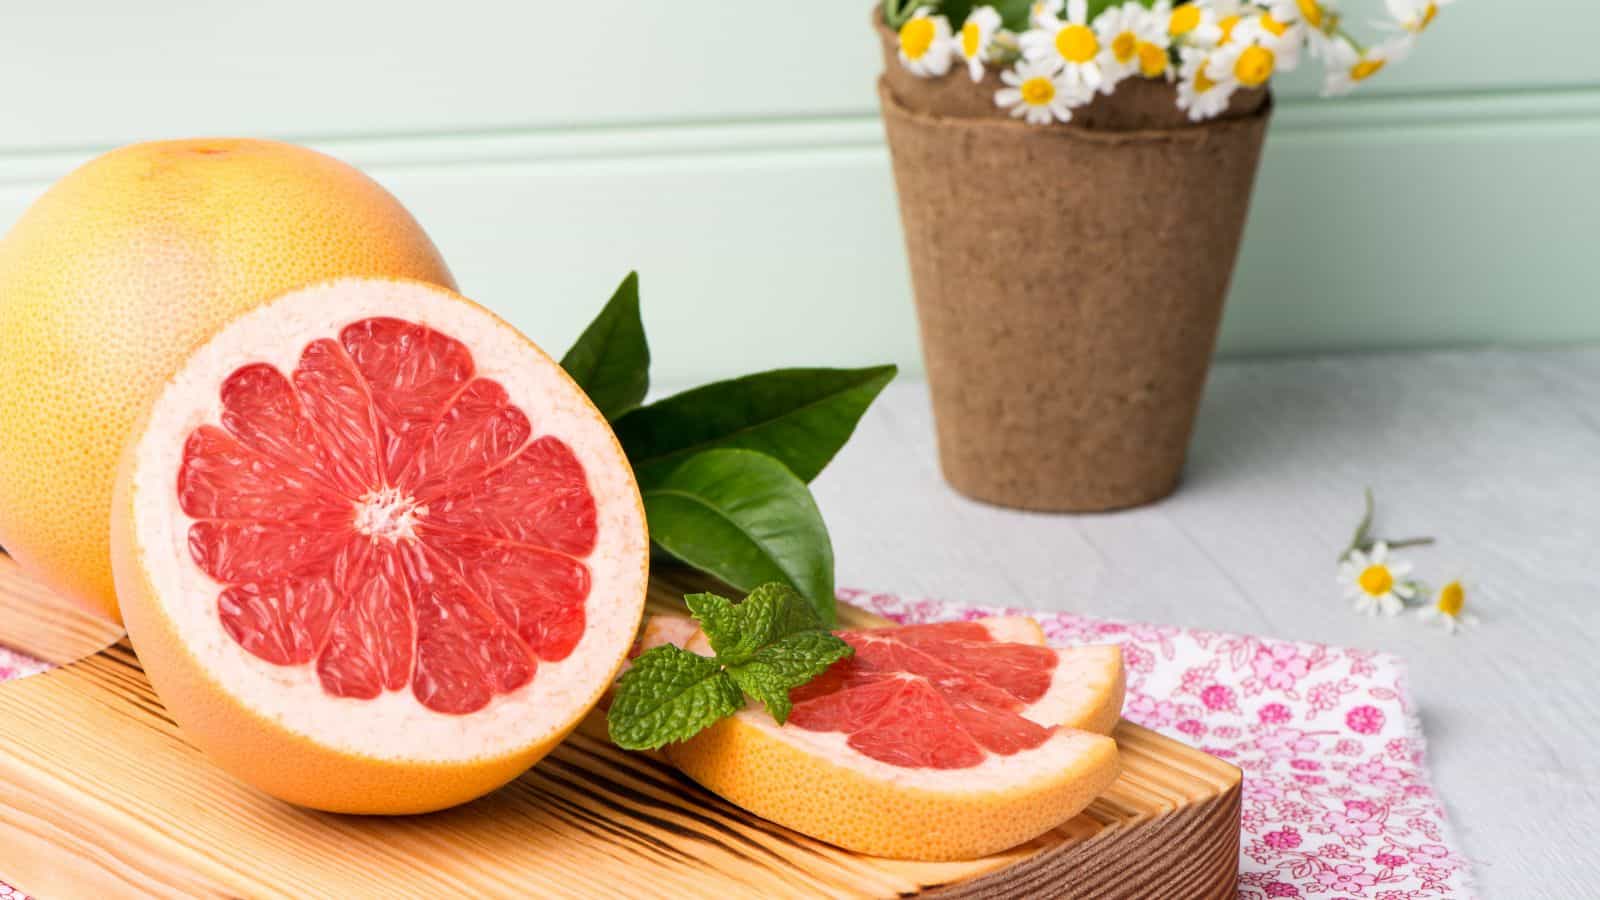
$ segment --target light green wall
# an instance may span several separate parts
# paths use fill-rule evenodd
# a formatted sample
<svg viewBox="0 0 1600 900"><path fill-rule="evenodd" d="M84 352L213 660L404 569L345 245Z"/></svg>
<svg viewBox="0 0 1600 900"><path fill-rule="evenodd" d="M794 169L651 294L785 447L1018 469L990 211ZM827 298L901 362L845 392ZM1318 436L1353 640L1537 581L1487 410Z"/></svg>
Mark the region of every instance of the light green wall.
<svg viewBox="0 0 1600 900"><path fill-rule="evenodd" d="M661 375L689 377L786 363L894 360L916 367L915 327L894 199L872 88L878 65L864 0L762 5L693 0L669 4L499 3L469 0L411 15L402 4L288 1L262 6L179 2L153 13L97 0L68 9L0 13L0 29L29 36L0 57L0 81L14 86L0 131L0 225L10 221L52 180L95 152L129 140L199 134L255 134L309 142L363 166L409 204L443 248L465 289L559 350L631 267L643 271L646 314ZM1463 0L1447 8L1411 60L1383 74L1368 94L1336 101L1317 100L1308 77L1283 83L1224 329L1223 352L1245 354L1488 343L1600 341L1600 176L1600 61L1578 0ZM1380 0L1347 0L1352 22L1378 15Z"/></svg>

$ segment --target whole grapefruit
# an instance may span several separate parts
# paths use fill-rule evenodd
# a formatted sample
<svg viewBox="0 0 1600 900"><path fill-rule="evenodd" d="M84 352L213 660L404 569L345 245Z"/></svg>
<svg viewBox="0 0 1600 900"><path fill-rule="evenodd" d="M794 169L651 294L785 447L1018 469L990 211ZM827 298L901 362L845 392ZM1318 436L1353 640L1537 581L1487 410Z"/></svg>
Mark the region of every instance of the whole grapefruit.
<svg viewBox="0 0 1600 900"><path fill-rule="evenodd" d="M273 297L309 284L349 275L405 277L453 287L453 279L432 242L402 205L378 184L345 163L305 148L264 140L214 139L152 142L128 146L94 159L56 183L21 217L0 244L0 542L25 567L57 592L118 618L108 547L108 520L117 461L135 417L161 380L223 323Z"/></svg>

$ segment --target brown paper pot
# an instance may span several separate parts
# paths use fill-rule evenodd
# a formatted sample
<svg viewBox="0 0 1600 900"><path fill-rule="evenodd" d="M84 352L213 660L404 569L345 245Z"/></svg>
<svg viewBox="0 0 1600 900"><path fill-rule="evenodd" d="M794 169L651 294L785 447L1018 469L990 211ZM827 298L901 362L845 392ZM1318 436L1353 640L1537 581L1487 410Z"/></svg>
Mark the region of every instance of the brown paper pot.
<svg viewBox="0 0 1600 900"><path fill-rule="evenodd" d="M993 105L996 72L975 86L959 67L942 79L919 79L904 71L895 56L895 35L879 24L887 64L879 89L898 192L944 475L963 494L1000 505L1050 511L1097 511L1151 503L1177 486L1247 212L1271 101L1261 91L1240 92L1226 116L1198 126L1186 121L1168 84L1130 79L1078 112L1070 125L1035 127L1011 119Z"/></svg>

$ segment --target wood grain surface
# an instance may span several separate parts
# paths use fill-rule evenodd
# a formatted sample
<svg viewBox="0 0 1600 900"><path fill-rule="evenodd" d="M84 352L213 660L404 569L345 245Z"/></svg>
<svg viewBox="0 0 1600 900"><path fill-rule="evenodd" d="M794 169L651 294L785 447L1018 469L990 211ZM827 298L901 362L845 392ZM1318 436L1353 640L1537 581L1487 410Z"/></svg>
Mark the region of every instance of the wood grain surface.
<svg viewBox="0 0 1600 900"><path fill-rule="evenodd" d="M1116 730L1124 773L1085 813L1035 842L979 861L928 863L871 858L834 848L765 822L710 795L652 755L621 752L604 738L604 721L596 714L540 764L505 788L472 804L429 816L394 818L337 816L293 808L253 791L210 765L167 718L126 642L54 672L0 685L0 876L39 897L323 897L385 896L888 897L933 892L956 897L1231 897L1237 873L1240 772L1233 766L1125 721ZM652 607L665 609L688 583L661 579L652 587ZM882 623L849 607L842 616L847 627ZM18 590L16 571L0 567L0 582Z"/></svg>
<svg viewBox="0 0 1600 900"><path fill-rule="evenodd" d="M121 626L66 601L37 582L22 575L16 562L0 549L0 645L57 665L67 664L94 654L120 640L125 633Z"/></svg>

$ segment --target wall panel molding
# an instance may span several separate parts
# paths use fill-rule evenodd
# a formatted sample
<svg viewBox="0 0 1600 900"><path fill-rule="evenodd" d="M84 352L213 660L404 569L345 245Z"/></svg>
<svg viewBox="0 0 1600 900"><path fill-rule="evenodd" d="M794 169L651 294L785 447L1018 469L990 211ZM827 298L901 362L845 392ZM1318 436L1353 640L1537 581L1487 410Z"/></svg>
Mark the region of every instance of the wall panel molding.
<svg viewBox="0 0 1600 900"><path fill-rule="evenodd" d="M893 360L917 369L915 326L887 154L875 116L853 115L386 134L328 139L314 134L285 134L363 166L408 204L442 247L467 292L489 303L554 350L561 350L630 268L643 275L646 315L663 377L699 377L757 367L820 362L851 364ZM1599 273L1591 245L1600 228L1600 183L1591 176L1600 152L1600 87L1368 96L1340 102L1284 99L1274 122L1224 328L1222 351L1233 355L1494 343L1553 343L1600 339ZM12 221L47 184L103 148L65 147L0 153L0 227Z"/></svg>

